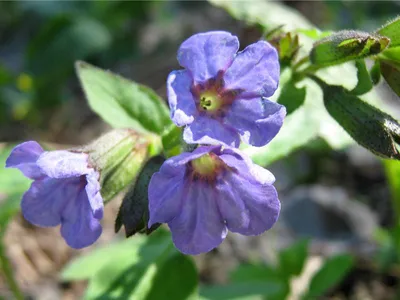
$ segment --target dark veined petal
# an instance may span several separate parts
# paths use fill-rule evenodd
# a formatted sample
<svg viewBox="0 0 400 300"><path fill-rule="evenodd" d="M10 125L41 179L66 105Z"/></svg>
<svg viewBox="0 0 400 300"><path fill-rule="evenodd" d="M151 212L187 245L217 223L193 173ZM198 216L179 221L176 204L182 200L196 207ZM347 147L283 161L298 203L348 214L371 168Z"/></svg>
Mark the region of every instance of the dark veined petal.
<svg viewBox="0 0 400 300"><path fill-rule="evenodd" d="M196 83L201 83L216 76L219 71L225 71L231 64L239 47L239 42L236 36L234 36L227 32L221 31L212 31L210 32L195 34L183 42L179 48L177 58L181 66L188 69Z"/></svg>
<svg viewBox="0 0 400 300"><path fill-rule="evenodd" d="M182 253L194 255L209 251L218 246L225 238L227 234L227 229L222 219L218 209L214 192L211 186L200 181L195 181L186 186L185 194L183 199L181 213L168 223L171 230L174 244Z"/></svg>
<svg viewBox="0 0 400 300"><path fill-rule="evenodd" d="M177 126L183 126L191 123L196 115L197 111L195 103L193 96L191 92L191 88L193 79L191 77L188 71L183 70L171 72L167 80L167 92L169 105L171 113L171 118Z"/></svg>
<svg viewBox="0 0 400 300"><path fill-rule="evenodd" d="M24 218L31 223L38 226L45 227L55 226L60 224L62 211L69 201L75 198L79 192L80 186L80 178L66 179L55 179L47 177L46 178L34 181L28 191L23 196L21 203L21 208Z"/></svg>
<svg viewBox="0 0 400 300"><path fill-rule="evenodd" d="M267 144L276 136L283 124L284 117L286 116L286 107L266 99L258 98L245 100L239 99L234 101L224 120L224 123L236 129L239 133L243 141L248 144L259 147Z"/></svg>
<svg viewBox="0 0 400 300"><path fill-rule="evenodd" d="M83 175L88 174L92 169L88 167L88 155L84 153L76 153L64 150L57 151L46 152L41 155L37 161L37 164L46 175L53 178L62 178L75 177Z"/></svg>
<svg viewBox="0 0 400 300"><path fill-rule="evenodd" d="M70 247L78 249L89 246L95 242L100 236L102 232L102 228L99 220L94 217L90 203L85 189L81 189L75 198L70 198L62 213L62 217L61 234Z"/></svg>
<svg viewBox="0 0 400 300"><path fill-rule="evenodd" d="M205 116L199 116L189 125L185 127L183 137L186 143L195 143L202 144L219 145L223 144L234 147L238 147L240 144L240 136L231 126L225 125L218 121L209 117Z"/></svg>
<svg viewBox="0 0 400 300"><path fill-rule="evenodd" d="M247 47L236 56L233 62L224 75L225 88L229 90L239 90L243 91L241 96L246 98L263 97L269 97L273 95L278 86L280 70L278 55L276 49L268 43L264 41L259 41L259 42L252 44Z"/></svg>
<svg viewBox="0 0 400 300"><path fill-rule="evenodd" d="M27 177L31 179L38 179L44 175L36 163L39 157L43 152L42 148L37 142L33 141L29 141L18 145L12 150L9 156L6 161L6 168L17 168Z"/></svg>
<svg viewBox="0 0 400 300"><path fill-rule="evenodd" d="M102 219L103 217L103 210L104 208L103 199L100 192L99 173L93 170L86 176L87 183L85 188L88 198L90 206L92 210L93 216L97 219Z"/></svg>
<svg viewBox="0 0 400 300"><path fill-rule="evenodd" d="M259 235L272 227L278 219L280 211L280 203L275 189L272 185L262 184L249 180L238 172L226 172L224 176L218 180L215 188L218 193L216 200L218 204L219 210L229 230L235 232L245 235Z"/></svg>

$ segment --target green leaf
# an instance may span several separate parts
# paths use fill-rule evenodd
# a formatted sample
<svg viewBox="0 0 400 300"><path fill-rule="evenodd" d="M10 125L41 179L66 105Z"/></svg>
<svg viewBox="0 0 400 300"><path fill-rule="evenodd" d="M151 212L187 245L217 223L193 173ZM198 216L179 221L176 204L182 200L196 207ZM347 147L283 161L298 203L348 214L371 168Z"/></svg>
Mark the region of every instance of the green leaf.
<svg viewBox="0 0 400 300"><path fill-rule="evenodd" d="M77 258L68 263L61 273L61 278L66 281L79 280L85 280L94 277L101 269L110 264L117 259L124 261L129 258L130 263L140 262L140 248L146 244L146 238L142 236L136 236L133 238L129 239L112 244L96 249L95 250Z"/></svg>
<svg viewBox="0 0 400 300"><path fill-rule="evenodd" d="M270 299L269 296L274 295L280 292L281 290L286 288L283 282L279 281L270 281L266 282L249 282L237 283L229 284L221 286L204 286L200 288L200 294L202 300L256 300L261 300L265 298Z"/></svg>
<svg viewBox="0 0 400 300"><path fill-rule="evenodd" d="M158 288L155 284L155 278L159 283L159 278L157 278L157 273L162 270L164 265L175 256L177 252L172 247L170 237L161 231L157 231L146 239L146 243L139 248L138 255L121 257L121 256L114 257L105 265L90 279L88 287L85 294L85 299L126 299L145 300L152 293L152 289ZM193 282L189 281L190 285L184 290L185 294L192 294L194 290L193 286ZM193 274L190 275L178 272L177 276L182 275L179 279L182 282L187 275L192 278ZM185 262L185 273L189 269Z"/></svg>
<svg viewBox="0 0 400 300"><path fill-rule="evenodd" d="M150 300L170 299L179 300L198 300L198 277L197 270L192 258L190 256L186 256L180 253L177 253L168 259L157 272L152 281L152 287L145 299Z"/></svg>
<svg viewBox="0 0 400 300"><path fill-rule="evenodd" d="M394 215L397 222L400 222L400 218L399 220L400 214L400 162L395 160L383 160L383 163L385 170L386 177L389 185L392 201L392 206L394 210L395 214Z"/></svg>
<svg viewBox="0 0 400 300"><path fill-rule="evenodd" d="M379 60L376 60L370 70L370 76L373 83L373 85L377 85L379 82L381 77L380 64Z"/></svg>
<svg viewBox="0 0 400 300"><path fill-rule="evenodd" d="M342 86L331 86L315 77L315 79L323 89L324 93L324 103L327 110L330 114L349 134L352 138L362 146L379 156L387 158L393 158L400 159L400 154L397 148L396 144L400 139L400 124L393 118L389 115L381 111L357 97L348 93Z"/></svg>
<svg viewBox="0 0 400 300"><path fill-rule="evenodd" d="M356 60L355 63L357 70L357 74L358 82L356 86L353 90L350 91L351 94L356 95L361 95L366 93L372 89L373 88L373 84L368 71L364 60Z"/></svg>
<svg viewBox="0 0 400 300"><path fill-rule="evenodd" d="M169 128L172 124L169 115L169 111L167 107L160 97L153 91L149 88L123 78L110 72L105 71L83 62L76 63L76 69L90 106L98 114L108 123L112 126L118 128L131 128L143 132L152 132L157 134L161 134L165 128Z"/></svg>
<svg viewBox="0 0 400 300"><path fill-rule="evenodd" d="M238 284L246 283L253 284L259 282L267 283L269 282L273 282L280 285L280 289L273 291L269 291L266 295L269 300L279 300L286 299L290 291L289 281L287 277L282 275L279 271L267 265L239 265L234 272L230 276L232 283L240 283Z"/></svg>
<svg viewBox="0 0 400 300"><path fill-rule="evenodd" d="M327 66L339 64L347 61L359 59L382 52L389 44L389 38L358 31L346 31L340 31L320 40L314 44L313 48L310 54L310 59L313 64L319 66Z"/></svg>
<svg viewBox="0 0 400 300"><path fill-rule="evenodd" d="M388 84L395 93L400 97L400 63L390 62L392 61L381 60L380 63L380 70L382 75L385 79Z"/></svg>
<svg viewBox="0 0 400 300"><path fill-rule="evenodd" d="M389 47L393 47L400 46L400 16L395 19L391 21L390 21L377 31L377 33L383 36L390 38L390 43Z"/></svg>
<svg viewBox="0 0 400 300"><path fill-rule="evenodd" d="M278 2L265 0L266 1L236 1L214 0L209 0L213 5L221 7L225 9L235 18L250 24L258 24L262 26L266 29L271 29L285 24L285 30L290 31L299 28L308 29L313 27L311 23L298 12L291 8Z"/></svg>
<svg viewBox="0 0 400 300"><path fill-rule="evenodd" d="M285 106L286 107L287 115L291 114L293 112L303 104L305 100L306 94L306 87L298 88L295 86L294 81L290 80L283 86L281 94L280 94L277 102Z"/></svg>
<svg viewBox="0 0 400 300"><path fill-rule="evenodd" d="M175 125L172 125L170 129L169 127L162 135L162 142L164 150L166 157L169 157L177 155L182 152L182 128Z"/></svg>
<svg viewBox="0 0 400 300"><path fill-rule="evenodd" d="M400 46L392 48L390 48L379 54L379 58L383 58L382 59L391 61L393 63L400 64Z"/></svg>
<svg viewBox="0 0 400 300"><path fill-rule="evenodd" d="M123 225L126 233L126 237L132 236L138 232L149 234L160 226L160 224L155 224L150 228L148 228L149 215L148 202L148 188L151 177L156 172L158 172L165 159L159 155L151 159L145 164L138 177L136 182L131 187L125 196L120 207L115 224L115 232L118 232Z"/></svg>
<svg viewBox="0 0 400 300"><path fill-rule="evenodd" d="M316 299L321 296L331 288L340 283L343 279L350 271L354 265L354 260L351 256L347 255L338 255L327 259L319 271L312 278L308 288L308 291L305 296L302 297L302 299Z"/></svg>
<svg viewBox="0 0 400 300"><path fill-rule="evenodd" d="M279 254L279 269L282 275L284 275L288 277L292 276L296 276L300 275L303 269L308 253L308 244L309 246L308 240L301 240L290 247L281 251Z"/></svg>

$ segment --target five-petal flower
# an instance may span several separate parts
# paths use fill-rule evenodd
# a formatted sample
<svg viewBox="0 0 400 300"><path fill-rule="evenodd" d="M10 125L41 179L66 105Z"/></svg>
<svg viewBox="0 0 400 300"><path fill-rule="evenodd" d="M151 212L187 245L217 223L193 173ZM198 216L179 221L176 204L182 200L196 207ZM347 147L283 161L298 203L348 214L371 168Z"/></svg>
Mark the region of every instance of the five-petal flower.
<svg viewBox="0 0 400 300"><path fill-rule="evenodd" d="M278 85L280 68L277 51L267 41L260 41L250 45L238 54L239 44L237 37L222 31L213 31L204 33L195 34L182 43L178 52L178 61L185 70L173 71L169 76L167 82L168 99L171 112L171 118L177 126L186 126L184 130L184 138L187 143L212 144L218 145L222 143L229 146L238 147L241 139L245 142L254 146L264 146L277 134L281 127L286 113L285 107L266 98L273 95Z"/></svg>
<svg viewBox="0 0 400 300"><path fill-rule="evenodd" d="M251 160L236 149L217 146L201 146L190 153L186 152L165 161L159 171L152 176L148 189L150 218L149 227L156 223L168 223L171 230L175 246L183 253L195 255L203 252L207 252L216 247L223 241L227 234L228 230L245 235L258 235L271 228L276 221L280 211L280 203L275 189L273 185L275 178L269 171L255 164Z"/></svg>
<svg viewBox="0 0 400 300"><path fill-rule="evenodd" d="M61 234L69 246L73 248L82 248L92 244L101 236L102 228L100 222L103 216L103 201L100 193L99 174L95 169L89 166L87 154L61 150L45 152L37 142L29 141L16 146L12 151L6 162L6 167L18 168L26 177L34 180L29 190L24 194L21 204L22 213L25 219L35 225L45 227L61 225Z"/></svg>

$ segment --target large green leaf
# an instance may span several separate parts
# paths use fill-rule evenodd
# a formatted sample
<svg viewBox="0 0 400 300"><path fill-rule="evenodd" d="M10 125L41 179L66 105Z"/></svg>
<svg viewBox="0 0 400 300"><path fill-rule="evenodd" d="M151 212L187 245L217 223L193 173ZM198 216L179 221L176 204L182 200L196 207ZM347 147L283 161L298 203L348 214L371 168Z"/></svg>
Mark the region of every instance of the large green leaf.
<svg viewBox="0 0 400 300"><path fill-rule="evenodd" d="M90 106L98 114L108 123L112 126L118 128L132 128L138 131L155 133L160 134L167 128L171 126L172 122L169 117L169 112L167 107L160 97L153 91L149 88L131 81L109 72L100 69L83 62L76 63L76 69Z"/></svg>
<svg viewBox="0 0 400 300"><path fill-rule="evenodd" d="M201 300L261 300L265 298L278 293L283 289L285 289L285 285L280 281L269 281L267 282L246 282L240 283L236 282L231 284L219 286L205 286L200 289Z"/></svg>
<svg viewBox="0 0 400 300"><path fill-rule="evenodd" d="M85 255L79 257L71 261L63 270L61 274L61 278L66 281L77 280L83 280L92 278L103 268L117 259L120 260L125 260L129 258L130 262L133 263L138 262L140 258L140 249L146 242L146 238L142 236L136 236L136 237L115 243L95 250Z"/></svg>
<svg viewBox="0 0 400 300"><path fill-rule="evenodd" d="M308 240L302 240L287 248L282 250L279 254L279 269L282 275L284 275L288 277L293 276L299 276L303 269L308 253Z"/></svg>
<svg viewBox="0 0 400 300"><path fill-rule="evenodd" d="M320 269L313 277L309 285L308 290L302 299L306 300L311 299L317 299L321 296L327 291L342 281L345 276L349 273L354 264L354 260L351 256L343 254L328 258Z"/></svg>
<svg viewBox="0 0 400 300"><path fill-rule="evenodd" d="M394 160L384 160L383 162L385 169L385 171L391 194L392 201L392 205L394 210L395 216L397 222L400 222L400 218L399 220L400 214L400 161Z"/></svg>
<svg viewBox="0 0 400 300"><path fill-rule="evenodd" d="M66 267L62 274L63 280L75 280L90 279L84 299L128 299L143 300L160 299L161 294L170 299L184 300L189 299L197 299L197 293L198 278L195 266L191 258L178 252L172 247L170 235L163 230L159 230L149 237L139 236L102 248L76 260Z"/></svg>
<svg viewBox="0 0 400 300"><path fill-rule="evenodd" d="M379 34L390 38L390 43L389 47L393 47L400 46L400 16L397 17L397 18L391 21L390 21L377 31Z"/></svg>
<svg viewBox="0 0 400 300"><path fill-rule="evenodd" d="M208 0L213 4L221 7L225 9L235 18L243 21L249 24L258 24L268 29L282 25L285 25L284 29L290 31L299 28L310 29L314 26L310 22L297 11L277 2L267 0L251 1L236 1L214 0Z"/></svg>

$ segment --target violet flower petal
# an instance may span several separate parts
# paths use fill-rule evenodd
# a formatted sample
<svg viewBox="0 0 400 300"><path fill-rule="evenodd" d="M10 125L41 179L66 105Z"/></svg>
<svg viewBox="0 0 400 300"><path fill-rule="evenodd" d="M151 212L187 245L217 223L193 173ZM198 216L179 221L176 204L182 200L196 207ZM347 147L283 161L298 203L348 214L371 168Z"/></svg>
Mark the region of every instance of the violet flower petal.
<svg viewBox="0 0 400 300"><path fill-rule="evenodd" d="M71 180L61 179L56 179L45 177L44 179L36 180L34 181L29 189L23 196L21 203L22 214L26 220L35 225L43 227L58 226L61 222L61 213L68 202L75 198L79 191L79 178L69 179Z"/></svg>
<svg viewBox="0 0 400 300"><path fill-rule="evenodd" d="M6 161L6 168L17 168L27 177L31 179L37 179L44 176L44 174L36 164L36 162L41 154L44 152L41 146L37 142L33 141L29 141L20 144L15 147L11 152L9 156Z"/></svg>
<svg viewBox="0 0 400 300"><path fill-rule="evenodd" d="M213 78L217 75L219 71L225 71L231 64L239 47L239 42L236 36L234 36L227 32L221 31L213 31L211 32L201 33L193 35L183 42L179 48L177 58L181 66L189 70L196 84L197 83L202 83L209 79Z"/></svg>
<svg viewBox="0 0 400 300"><path fill-rule="evenodd" d="M149 184L148 192L148 196L151 200L149 203L150 218L148 224L149 228L156 223L169 223L174 217L178 216L182 208L183 195L186 183L184 177L185 173L183 172L176 176L171 177L166 174L161 172L158 172L153 175Z"/></svg>
<svg viewBox="0 0 400 300"><path fill-rule="evenodd" d="M171 118L177 126L183 126L192 123L197 112L195 101L193 96L191 92L192 81L193 81L188 71L186 70L180 70L178 71L174 71L169 74L167 81L167 92L169 105L171 113Z"/></svg>
<svg viewBox="0 0 400 300"><path fill-rule="evenodd" d="M85 188L89 202L94 218L99 219L99 220L103 218L103 212L104 206L102 197L100 191L101 187L99 181L99 173L93 170L86 176L87 183Z"/></svg>
<svg viewBox="0 0 400 300"><path fill-rule="evenodd" d="M199 254L203 252L207 252L218 246L225 238L228 232L219 212L214 194L211 186L202 182L192 182L186 187L187 191L183 200L181 214L168 223L172 233L172 238L175 245L182 253L193 255Z"/></svg>
<svg viewBox="0 0 400 300"><path fill-rule="evenodd" d="M234 147L238 147L240 144L240 137L238 133L230 126L224 125L220 122L214 119L210 118L206 116L198 116L190 125L186 126L184 130L183 137L186 143L195 143L202 144L219 145L223 144Z"/></svg>
<svg viewBox="0 0 400 300"><path fill-rule="evenodd" d="M102 232L102 228L99 220L94 217L92 211L87 194L85 189L81 189L75 199L70 199L62 213L62 217L61 234L69 246L76 249L84 248L94 243L100 236Z"/></svg>
<svg viewBox="0 0 400 300"><path fill-rule="evenodd" d="M264 41L260 41L250 45L242 51L238 53L233 62L224 75L225 88L229 90L239 90L243 91L240 97L248 98L261 97L269 97L273 95L278 86L280 69L278 55L276 49L268 43Z"/></svg>
<svg viewBox="0 0 400 300"><path fill-rule="evenodd" d="M278 218L280 210L280 203L274 186L270 185L263 185L250 181L239 173L231 172L227 172L222 180L218 181L215 188L218 192L218 196L216 199L219 209L228 229L233 232L236 232L245 235L258 235L270 229L276 222Z"/></svg>
<svg viewBox="0 0 400 300"><path fill-rule="evenodd" d="M240 150L232 148L224 148L220 154L219 153L219 158L226 164L230 167L234 169L243 177L250 181L255 182L259 184L266 185L264 184L271 185L275 182L275 178L273 174L268 170L252 162L252 160L247 156L243 154Z"/></svg>
<svg viewBox="0 0 400 300"><path fill-rule="evenodd" d="M259 147L266 145L276 136L283 124L284 118L286 114L286 107L266 99L260 99L238 100L240 99L234 101L224 120L224 123L236 129L239 133L243 141L248 144Z"/></svg>
<svg viewBox="0 0 400 300"><path fill-rule="evenodd" d="M37 161L37 164L47 176L54 178L64 178L75 177L83 175L88 174L92 169L88 167L88 155L84 153L76 153L64 150L57 151L46 152L41 155Z"/></svg>

